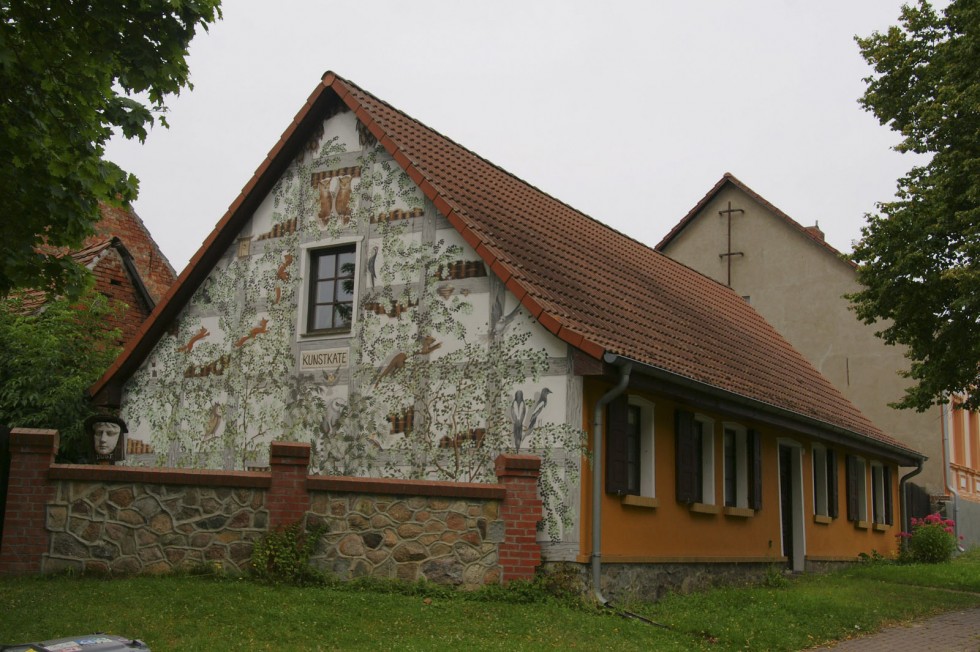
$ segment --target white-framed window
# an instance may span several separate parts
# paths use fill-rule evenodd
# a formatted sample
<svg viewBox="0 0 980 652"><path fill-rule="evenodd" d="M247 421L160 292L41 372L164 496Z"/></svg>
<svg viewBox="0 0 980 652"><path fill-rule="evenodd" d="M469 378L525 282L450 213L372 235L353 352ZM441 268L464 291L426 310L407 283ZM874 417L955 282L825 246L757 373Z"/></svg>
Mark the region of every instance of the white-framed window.
<svg viewBox="0 0 980 652"><path fill-rule="evenodd" d="M871 462L871 495L872 517L873 523L881 525L889 525L893 524L891 485L891 469L878 462Z"/></svg>
<svg viewBox="0 0 980 652"><path fill-rule="evenodd" d="M837 464L835 451L819 444L812 445L814 515L833 518L838 516Z"/></svg>
<svg viewBox="0 0 980 652"><path fill-rule="evenodd" d="M633 483L639 495L646 497L655 497L655 455L654 404L639 397L631 396L629 400L629 408L635 419L638 433L633 447L635 462L634 466L637 477Z"/></svg>
<svg viewBox="0 0 980 652"><path fill-rule="evenodd" d="M608 433L606 467L606 490L611 493L642 496L651 498L655 497L654 404L642 398L634 396L620 396L608 406Z"/></svg>
<svg viewBox="0 0 980 652"><path fill-rule="evenodd" d="M723 458L724 506L729 507L736 507L747 508L749 504L749 465L747 433L744 427L739 425L725 423L723 427Z"/></svg>
<svg viewBox="0 0 980 652"><path fill-rule="evenodd" d="M299 333L304 336L321 336L344 335L350 332L357 315L357 305L359 240L347 240L328 243L312 243L303 246L303 290L299 300L300 308Z"/></svg>
<svg viewBox="0 0 980 652"><path fill-rule="evenodd" d="M867 464L865 458L847 455L847 517L849 521L860 522L868 522L867 471Z"/></svg>

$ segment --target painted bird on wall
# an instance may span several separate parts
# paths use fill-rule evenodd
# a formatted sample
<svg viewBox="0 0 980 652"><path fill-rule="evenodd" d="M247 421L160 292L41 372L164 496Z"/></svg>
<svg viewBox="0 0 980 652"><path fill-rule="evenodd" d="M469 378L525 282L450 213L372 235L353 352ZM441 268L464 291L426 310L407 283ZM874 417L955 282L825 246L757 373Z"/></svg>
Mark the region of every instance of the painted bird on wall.
<svg viewBox="0 0 980 652"><path fill-rule="evenodd" d="M496 338L502 336L511 322L517 315L521 307L520 301L507 315L503 315L504 307L503 303L504 299L502 294L495 298L491 307L491 338Z"/></svg>
<svg viewBox="0 0 980 652"><path fill-rule="evenodd" d="M326 437L331 437L337 430L338 425L346 407L346 402L340 398L334 398L328 401L321 421L320 428L321 433Z"/></svg>
<svg viewBox="0 0 980 652"><path fill-rule="evenodd" d="M423 338L422 346L416 355L426 355L440 348L443 343L436 341L436 339L430 335L428 335Z"/></svg>
<svg viewBox="0 0 980 652"><path fill-rule="evenodd" d="M373 246L370 257L368 259L367 264L370 280L372 290L375 288L376 276L376 264L379 248L378 246Z"/></svg>
<svg viewBox="0 0 980 652"><path fill-rule="evenodd" d="M512 421L514 442L515 450L519 451L523 437L523 423L525 418L527 406L526 406L522 390L517 390L514 395L514 399L510 406L510 417Z"/></svg>
<svg viewBox="0 0 980 652"><path fill-rule="evenodd" d="M213 403L209 415L207 424L205 428L205 440L212 438L217 435L220 426L224 417L224 405L217 403Z"/></svg>
<svg viewBox="0 0 980 652"><path fill-rule="evenodd" d="M337 213L342 219L342 223L346 225L349 221L351 213L350 201L351 199L351 188L352 176L341 176L338 181L339 185L336 194L334 206Z"/></svg>
<svg viewBox="0 0 980 652"><path fill-rule="evenodd" d="M535 396L535 401L527 415L524 425L523 432L523 437L528 437L536 426L542 412L547 404L547 397L552 391L546 387L540 390Z"/></svg>
<svg viewBox="0 0 980 652"><path fill-rule="evenodd" d="M333 194L331 191L331 185L332 179L329 177L322 179L316 184L319 192L320 208L317 216L325 223L328 219L332 211L333 201Z"/></svg>

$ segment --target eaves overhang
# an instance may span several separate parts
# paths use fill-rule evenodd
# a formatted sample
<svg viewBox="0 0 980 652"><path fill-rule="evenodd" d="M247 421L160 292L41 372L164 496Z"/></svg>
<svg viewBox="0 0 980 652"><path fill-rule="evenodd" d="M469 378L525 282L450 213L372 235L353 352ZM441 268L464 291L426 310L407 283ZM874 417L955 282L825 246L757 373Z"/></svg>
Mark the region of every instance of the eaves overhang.
<svg viewBox="0 0 980 652"><path fill-rule="evenodd" d="M702 408L752 419L812 437L825 442L847 446L855 450L872 454L904 466L915 466L928 458L917 451L877 439L810 416L728 390L614 353L607 352L603 357L603 362L618 367L631 363L633 372L631 386L663 393L676 399ZM653 382L644 382L643 378L650 378Z"/></svg>

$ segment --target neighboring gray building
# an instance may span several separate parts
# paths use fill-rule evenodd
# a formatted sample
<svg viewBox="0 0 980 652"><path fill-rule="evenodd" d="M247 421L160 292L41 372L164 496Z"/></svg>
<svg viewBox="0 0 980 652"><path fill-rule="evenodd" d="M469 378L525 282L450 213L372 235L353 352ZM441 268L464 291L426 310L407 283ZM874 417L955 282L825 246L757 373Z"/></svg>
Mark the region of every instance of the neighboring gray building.
<svg viewBox="0 0 980 652"><path fill-rule="evenodd" d="M980 421L976 415L947 407L934 407L924 413L891 408L889 404L898 401L911 381L899 374L909 366L902 347L887 345L874 334L880 328L859 322L844 295L859 290L855 265L826 241L818 226L803 227L728 172L655 247L664 254L728 286L742 296L854 404L887 434L928 456L922 472L911 481L925 488L937 503L949 502L947 515L956 519L967 542L980 545Z"/></svg>

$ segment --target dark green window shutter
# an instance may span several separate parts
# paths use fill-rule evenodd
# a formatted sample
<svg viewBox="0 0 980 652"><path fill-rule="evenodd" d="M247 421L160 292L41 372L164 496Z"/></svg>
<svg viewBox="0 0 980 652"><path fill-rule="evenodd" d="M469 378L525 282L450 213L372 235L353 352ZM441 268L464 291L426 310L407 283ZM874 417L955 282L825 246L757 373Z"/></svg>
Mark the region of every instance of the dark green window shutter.
<svg viewBox="0 0 980 652"><path fill-rule="evenodd" d="M607 493L622 494L628 493L629 489L628 462L628 400L626 395L622 394L614 399L607 407L607 425L606 432L607 436L605 482L605 488Z"/></svg>
<svg viewBox="0 0 980 652"><path fill-rule="evenodd" d="M699 501L698 493L699 474L697 468L700 446L700 442L695 427L694 413L682 410L675 410L675 421L676 461L675 467L676 483L676 498L678 502L690 504Z"/></svg>
<svg viewBox="0 0 980 652"><path fill-rule="evenodd" d="M838 472L836 453L834 450L826 449L827 479L828 516L836 519L839 515Z"/></svg>
<svg viewBox="0 0 980 652"><path fill-rule="evenodd" d="M883 498L884 510L884 523L888 525L893 525L893 504L891 482L891 468L888 466L882 466L883 478L883 484L884 494Z"/></svg>
<svg viewBox="0 0 980 652"><path fill-rule="evenodd" d="M857 521L860 519L859 498L857 490L858 482L859 467L857 459L850 455L846 455L846 487L847 509L847 519L850 521Z"/></svg>
<svg viewBox="0 0 980 652"><path fill-rule="evenodd" d="M749 486L750 490L749 501L749 507L755 510L760 510L762 506L761 437L759 432L755 430L748 430L748 438L749 468L751 473Z"/></svg>

